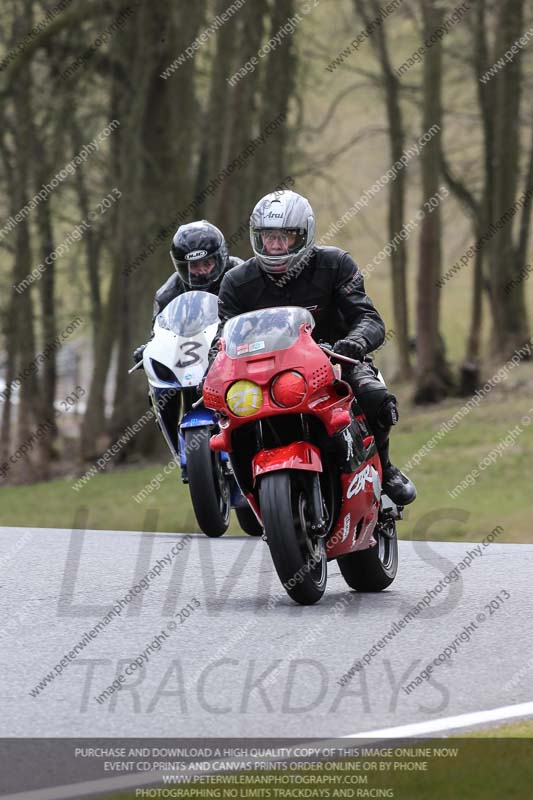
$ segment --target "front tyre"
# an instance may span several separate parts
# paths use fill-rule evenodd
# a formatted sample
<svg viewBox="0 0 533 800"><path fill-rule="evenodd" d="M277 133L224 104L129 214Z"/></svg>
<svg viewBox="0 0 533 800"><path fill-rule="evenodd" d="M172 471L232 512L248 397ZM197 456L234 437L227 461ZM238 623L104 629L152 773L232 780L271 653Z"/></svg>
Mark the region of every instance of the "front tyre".
<svg viewBox="0 0 533 800"><path fill-rule="evenodd" d="M361 592L378 592L388 587L393 581L396 575L398 566L398 544L395 519L379 520L373 534L377 543L374 547L348 554L337 559L340 570L346 582L351 588Z"/></svg>
<svg viewBox="0 0 533 800"><path fill-rule="evenodd" d="M219 453L212 452L209 444L211 433L211 428L185 428L184 436L187 458L187 471L189 482L189 489L194 512L200 529L207 535L211 537L218 537L224 534L228 527L229 523L231 507L230 486L228 478L225 474Z"/></svg>
<svg viewBox="0 0 533 800"><path fill-rule="evenodd" d="M311 605L320 600L325 591L327 579L327 563L324 539L318 537L310 532L307 510L307 498L303 477L299 471L281 470L264 475L261 479L259 490L259 501L264 529L276 572L289 596L296 602L305 605Z"/></svg>

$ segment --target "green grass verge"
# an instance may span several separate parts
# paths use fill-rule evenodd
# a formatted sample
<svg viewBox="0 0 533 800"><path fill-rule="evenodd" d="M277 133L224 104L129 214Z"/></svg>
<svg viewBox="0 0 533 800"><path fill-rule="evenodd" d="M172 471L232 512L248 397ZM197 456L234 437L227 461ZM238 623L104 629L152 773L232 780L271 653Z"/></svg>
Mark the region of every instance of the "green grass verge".
<svg viewBox="0 0 533 800"><path fill-rule="evenodd" d="M55 527L67 528L84 526L90 529L131 530L144 530L168 532L195 532L199 530L194 517L187 487L182 484L177 470L164 479L159 489L142 502L138 503L133 499L162 469L162 465L156 464L140 468L130 468L118 469L96 475L78 491L71 489L76 480L72 478L37 483L32 485L5 488L1 490L0 524L4 526ZM230 533L241 532L233 512Z"/></svg>
<svg viewBox="0 0 533 800"><path fill-rule="evenodd" d="M446 435L411 474L418 487L418 499L406 512L406 518L398 527L401 538L427 538L436 540L479 541L498 524L505 528L499 542L532 542L529 467L533 450L533 425L528 426L513 445L504 449L498 460L482 473L476 484L454 500L448 494L517 423L530 404L523 395L508 394L499 398L489 396L460 423L457 428ZM176 472L165 478L159 488L139 504L133 499L163 467L158 464L141 467L118 469L96 475L79 492L72 489L74 478L49 481L26 486L5 487L0 492L0 526L81 527L121 530L155 530L169 532L196 531L196 527L187 487L182 485ZM449 419L462 404L456 399L431 410L409 409L403 403L401 423L393 433L391 453L394 462L400 466L406 463L419 448L433 436L441 423ZM458 508L469 515L465 522L459 522L453 517ZM230 534L241 532L233 513ZM80 509L87 509L86 522L76 521Z"/></svg>
<svg viewBox="0 0 533 800"><path fill-rule="evenodd" d="M518 722L501 726L494 728L490 728L472 732L464 735L473 738L510 738L514 739L521 738L533 738L533 720L530 721Z"/></svg>

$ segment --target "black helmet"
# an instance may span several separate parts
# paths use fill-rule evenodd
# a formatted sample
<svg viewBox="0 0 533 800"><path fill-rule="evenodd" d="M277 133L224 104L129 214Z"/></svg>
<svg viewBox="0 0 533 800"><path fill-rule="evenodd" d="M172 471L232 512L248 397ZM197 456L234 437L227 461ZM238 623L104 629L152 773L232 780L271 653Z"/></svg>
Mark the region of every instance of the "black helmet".
<svg viewBox="0 0 533 800"><path fill-rule="evenodd" d="M221 277L228 263L228 249L222 232L215 226L205 220L201 220L180 226L174 236L170 252L171 259L176 270L185 284L192 289L206 290Z"/></svg>

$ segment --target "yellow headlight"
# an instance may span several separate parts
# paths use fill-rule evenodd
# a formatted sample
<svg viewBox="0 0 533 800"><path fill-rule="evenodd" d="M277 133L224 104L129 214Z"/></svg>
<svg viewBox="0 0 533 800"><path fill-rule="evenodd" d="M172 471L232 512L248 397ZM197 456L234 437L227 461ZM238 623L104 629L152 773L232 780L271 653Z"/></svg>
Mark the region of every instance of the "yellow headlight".
<svg viewBox="0 0 533 800"><path fill-rule="evenodd" d="M245 380L241 380L236 382L227 390L226 401L229 408L235 416L248 416L257 412L261 407L263 403L263 394L260 386L250 381Z"/></svg>

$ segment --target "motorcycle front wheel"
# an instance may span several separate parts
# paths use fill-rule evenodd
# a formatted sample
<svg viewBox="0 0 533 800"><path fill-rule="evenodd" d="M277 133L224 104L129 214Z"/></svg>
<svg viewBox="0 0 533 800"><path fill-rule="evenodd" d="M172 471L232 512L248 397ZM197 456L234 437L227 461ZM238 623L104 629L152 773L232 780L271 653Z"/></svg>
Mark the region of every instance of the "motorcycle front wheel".
<svg viewBox="0 0 533 800"><path fill-rule="evenodd" d="M184 435L187 457L187 472L189 483L189 489L194 512L200 529L207 535L211 537L219 537L225 533L229 525L231 506L231 493L229 477L225 474L219 452L211 451L209 443L212 430L208 428L190 428L184 430Z"/></svg>
<svg viewBox="0 0 533 800"><path fill-rule="evenodd" d="M311 605L320 600L325 591L327 579L327 560L324 540L311 533L309 524L308 505L306 488L301 471L282 470L264 475L260 480L259 499L264 530L276 571L288 595L296 602L303 605Z"/></svg>

